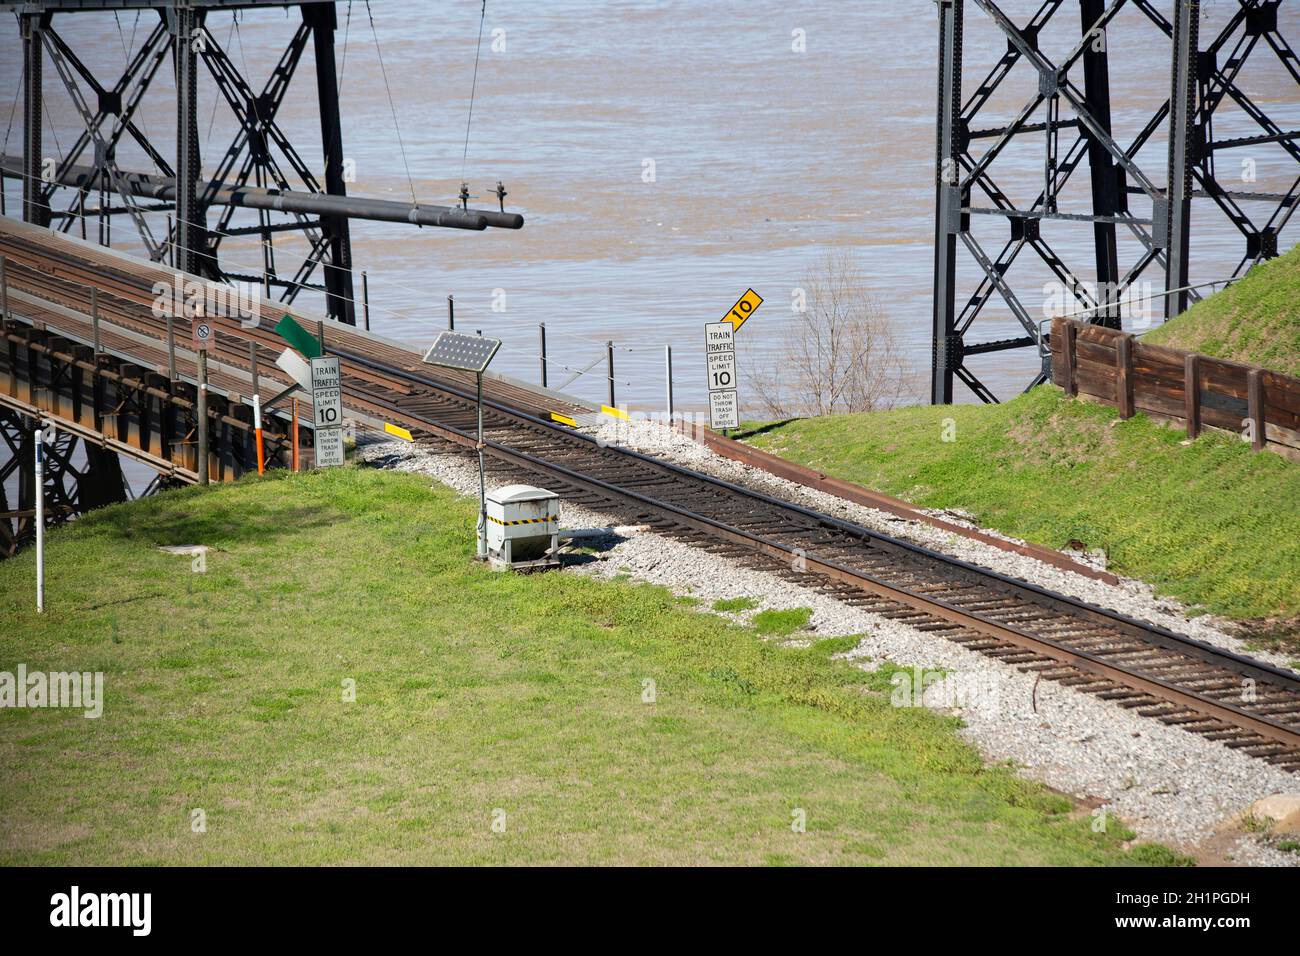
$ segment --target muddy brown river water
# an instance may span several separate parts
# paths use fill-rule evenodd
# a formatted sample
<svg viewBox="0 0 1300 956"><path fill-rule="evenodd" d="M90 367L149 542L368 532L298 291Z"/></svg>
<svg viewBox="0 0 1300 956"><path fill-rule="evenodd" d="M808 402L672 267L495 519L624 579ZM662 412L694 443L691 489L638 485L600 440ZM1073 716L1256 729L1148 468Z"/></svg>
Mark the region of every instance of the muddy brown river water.
<svg viewBox="0 0 1300 956"><path fill-rule="evenodd" d="M615 340L617 399L637 407L663 407L663 345L673 345L678 408L700 408L705 397L701 324L717 320L750 285L768 300L740 335L741 365L774 362L795 290L829 247L852 249L916 374L905 399L924 401L928 378L932 257L936 15L930 0L835 2L606 2L488 0L468 151L464 132L479 22L479 3L374 0L374 33L363 3L338 4L345 154L355 165L357 195L452 202L463 174L481 205L499 178L509 191L507 205L528 217L522 232L463 233L383 223L354 224L354 260L370 274L373 328L403 340L426 341L444 324L446 295L456 296L458 326L505 339L494 368L536 380L538 323L547 323L553 385L600 358L606 338ZM1127 11L1109 32L1115 127L1120 141L1129 140L1168 95L1168 41L1136 11ZM209 29L257 86L264 80L296 23L296 14L271 11L212 15ZM110 80L153 21L147 12L56 17L56 25L102 77ZM1208 203L1195 204L1193 275L1216 279L1236 265L1244 243ZM1300 126L1296 88L1270 51L1262 48L1241 76L1242 86L1287 130ZM320 166L310 49L278 119L308 161ZM1026 204L1040 188L1044 143L1035 135L1007 152L993 168L1005 192ZM978 9L967 3L966 90L984 76L1005 43ZM1024 351L987 357L974 363L1000 396L1012 396L1026 383L1037 359ZM209 81L201 88L205 168L210 170L231 138L229 115ZM51 117L46 150L58 153L74 138L77 120L52 66L45 69ZM164 68L151 95L144 125L165 152L172 148L171 84ZM1091 229L1068 223L1047 235L1085 280L1091 276ZM1296 171L1279 148L1253 149L1259 189L1286 189ZM21 69L17 26L0 31L0 96L17 92ZM1020 107L1035 82L1024 70L984 112L988 126ZM1043 49L1058 58L1079 34L1077 4L1065 4ZM1011 276L1031 312L1041 311L1046 271L1019 267ZM992 303L976 327L979 339L1019 334L1007 308ZM1157 135L1137 159L1159 184L1164 181L1164 138ZM257 269L257 240L239 239L225 245L230 262ZM1247 118L1226 106L1214 129L1220 138L1252 131ZM588 399L604 398L603 365L569 386ZM975 224L984 246L1001 247L1006 221L983 217ZM1203 38L1225 21L1233 4L1205 3ZM1064 211L1086 211L1086 173L1061 200ZM1283 4L1283 33L1300 43L1300 6ZM1004 9L1023 23L1038 4L1008 0ZM124 147L121 165L144 169L144 158ZM1134 242L1121 243L1122 265L1137 256ZM123 218L117 232L125 247L135 247ZM22 149L15 132L6 149Z"/></svg>

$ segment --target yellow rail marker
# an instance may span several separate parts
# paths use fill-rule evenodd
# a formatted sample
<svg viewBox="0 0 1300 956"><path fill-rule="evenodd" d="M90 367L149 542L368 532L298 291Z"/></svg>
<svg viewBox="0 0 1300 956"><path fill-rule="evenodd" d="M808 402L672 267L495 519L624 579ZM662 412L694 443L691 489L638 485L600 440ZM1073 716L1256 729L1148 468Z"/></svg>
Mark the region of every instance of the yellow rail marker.
<svg viewBox="0 0 1300 956"><path fill-rule="evenodd" d="M765 301L750 287L740 298L737 302L721 321L731 322L734 331L738 331L741 327L753 313Z"/></svg>
<svg viewBox="0 0 1300 956"><path fill-rule="evenodd" d="M577 427L577 421L570 417L553 412L549 414L553 421L573 427Z"/></svg>
<svg viewBox="0 0 1300 956"><path fill-rule="evenodd" d="M624 420L630 420L628 413L620 409L602 404L601 408L602 412L613 417Z"/></svg>
<svg viewBox="0 0 1300 956"><path fill-rule="evenodd" d="M390 423L385 423L384 428L386 432L408 442L413 442L414 438L409 430Z"/></svg>

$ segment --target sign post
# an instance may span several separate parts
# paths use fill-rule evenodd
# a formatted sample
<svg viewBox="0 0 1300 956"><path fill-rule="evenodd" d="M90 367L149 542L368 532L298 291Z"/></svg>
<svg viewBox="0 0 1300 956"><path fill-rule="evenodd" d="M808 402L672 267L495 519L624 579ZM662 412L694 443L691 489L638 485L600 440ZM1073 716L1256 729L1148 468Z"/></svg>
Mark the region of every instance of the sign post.
<svg viewBox="0 0 1300 956"><path fill-rule="evenodd" d="M735 335L764 300L751 288L747 290L720 321L705 324L707 386L709 394L710 428L724 432L739 427L739 415L737 385L738 379L735 350Z"/></svg>
<svg viewBox="0 0 1300 956"><path fill-rule="evenodd" d="M736 368L734 329L731 323L724 321L705 324L707 385L710 399L710 427L716 430L738 427L737 411Z"/></svg>
<svg viewBox="0 0 1300 956"><path fill-rule="evenodd" d="M192 343L197 356L198 397L197 406L197 454L196 465L199 483L206 486L209 482L208 450L207 373L207 356L214 333L212 325L198 309L192 323Z"/></svg>
<svg viewBox="0 0 1300 956"><path fill-rule="evenodd" d="M340 379L339 360L338 356L319 356L311 359L312 394L315 418L316 466L321 467L341 466L344 462L344 448L342 430L341 384Z"/></svg>

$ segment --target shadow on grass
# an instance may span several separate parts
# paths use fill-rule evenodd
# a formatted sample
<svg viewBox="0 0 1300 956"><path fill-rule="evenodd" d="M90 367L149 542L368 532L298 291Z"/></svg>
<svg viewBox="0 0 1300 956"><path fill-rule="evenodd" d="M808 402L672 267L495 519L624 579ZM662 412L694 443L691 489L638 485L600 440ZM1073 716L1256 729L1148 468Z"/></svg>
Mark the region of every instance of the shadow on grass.
<svg viewBox="0 0 1300 956"><path fill-rule="evenodd" d="M86 609L91 610L97 610L106 608L115 607L142 602L166 596L162 590L152 590L143 593L102 602L87 604Z"/></svg>
<svg viewBox="0 0 1300 956"><path fill-rule="evenodd" d="M626 535L621 535L611 531L610 533L573 540L562 546L561 554L563 565L567 567L586 564L601 560L603 555L628 539Z"/></svg>
<svg viewBox="0 0 1300 956"><path fill-rule="evenodd" d="M767 423L759 426L734 432L731 437L736 440L742 440L776 430L803 419L797 417L793 417Z"/></svg>
<svg viewBox="0 0 1300 956"><path fill-rule="evenodd" d="M154 497L95 510L85 515L76 523L87 531L125 540L146 541L156 546L211 544L235 545L254 542L264 543L286 535L328 527L348 520L350 516L344 511L315 502L290 505L282 502L263 510L250 510L245 503L220 501L223 488L205 490L187 488L164 492ZM293 489L285 488L284 495L294 495Z"/></svg>

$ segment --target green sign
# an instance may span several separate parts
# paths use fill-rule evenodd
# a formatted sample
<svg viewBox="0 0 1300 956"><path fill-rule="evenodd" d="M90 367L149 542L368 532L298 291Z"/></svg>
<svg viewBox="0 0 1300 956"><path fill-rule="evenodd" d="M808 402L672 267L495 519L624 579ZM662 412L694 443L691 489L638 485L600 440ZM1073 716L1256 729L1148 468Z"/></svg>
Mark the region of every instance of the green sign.
<svg viewBox="0 0 1300 956"><path fill-rule="evenodd" d="M275 331L291 346L308 359L317 358L323 354L317 338L306 330L288 314L285 314L275 327Z"/></svg>

